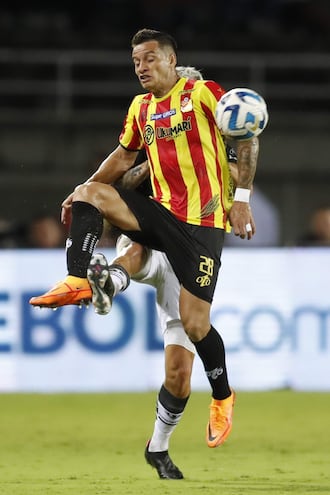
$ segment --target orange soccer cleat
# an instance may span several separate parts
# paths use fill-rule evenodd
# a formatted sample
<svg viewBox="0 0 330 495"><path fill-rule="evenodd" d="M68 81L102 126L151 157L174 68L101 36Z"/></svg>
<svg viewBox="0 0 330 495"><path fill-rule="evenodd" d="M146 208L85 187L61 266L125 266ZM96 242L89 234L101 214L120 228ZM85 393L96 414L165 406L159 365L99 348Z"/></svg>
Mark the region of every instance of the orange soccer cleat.
<svg viewBox="0 0 330 495"><path fill-rule="evenodd" d="M68 275L63 281L59 282L51 289L43 295L31 298L29 302L32 306L51 308L55 308L66 305L75 305L88 304L92 297L92 292L87 279Z"/></svg>
<svg viewBox="0 0 330 495"><path fill-rule="evenodd" d="M220 445L226 440L230 433L232 428L232 424L233 410L235 399L235 393L236 392L232 391L231 395L227 398L223 400L219 400L213 399L210 405L210 417L209 422L207 426L206 439L207 444L211 449Z"/></svg>

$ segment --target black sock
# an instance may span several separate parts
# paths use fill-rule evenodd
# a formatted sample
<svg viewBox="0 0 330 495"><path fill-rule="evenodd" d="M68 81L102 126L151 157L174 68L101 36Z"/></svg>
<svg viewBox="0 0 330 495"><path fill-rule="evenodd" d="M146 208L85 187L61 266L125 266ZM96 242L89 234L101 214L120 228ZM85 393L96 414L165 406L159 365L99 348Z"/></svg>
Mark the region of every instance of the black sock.
<svg viewBox="0 0 330 495"><path fill-rule="evenodd" d="M229 387L225 359L225 351L222 338L212 325L211 328L207 335L199 342L194 342L197 352L203 363L206 374L212 389L212 395L214 399L223 400L231 395L231 391Z"/></svg>
<svg viewBox="0 0 330 495"><path fill-rule="evenodd" d="M103 218L100 212L93 205L81 201L77 201L72 203L72 220L69 238L67 241L67 266L69 275L85 278L88 266L96 244L103 232Z"/></svg>

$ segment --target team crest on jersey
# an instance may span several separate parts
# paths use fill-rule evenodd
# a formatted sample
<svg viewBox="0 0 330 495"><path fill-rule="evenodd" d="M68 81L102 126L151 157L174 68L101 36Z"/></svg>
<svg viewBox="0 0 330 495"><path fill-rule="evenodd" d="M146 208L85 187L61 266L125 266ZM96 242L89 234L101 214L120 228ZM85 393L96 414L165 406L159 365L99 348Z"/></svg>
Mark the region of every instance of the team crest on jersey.
<svg viewBox="0 0 330 495"><path fill-rule="evenodd" d="M146 125L144 128L144 139L146 143L148 146L151 145L154 139L154 130L152 126L150 125Z"/></svg>
<svg viewBox="0 0 330 495"><path fill-rule="evenodd" d="M181 102L181 112L189 112L193 110L193 104L191 98L187 96L185 96Z"/></svg>

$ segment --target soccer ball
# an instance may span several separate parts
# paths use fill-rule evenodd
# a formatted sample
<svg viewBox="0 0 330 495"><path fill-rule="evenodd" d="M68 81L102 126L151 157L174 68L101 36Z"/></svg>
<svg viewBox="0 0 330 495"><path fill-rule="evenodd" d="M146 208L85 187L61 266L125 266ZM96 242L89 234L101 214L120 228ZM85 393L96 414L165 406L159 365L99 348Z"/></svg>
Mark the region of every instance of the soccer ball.
<svg viewBox="0 0 330 495"><path fill-rule="evenodd" d="M234 88L225 93L220 99L217 104L215 114L215 119L218 127L223 135L232 138L240 140L247 140L259 135L266 127L268 120L268 115L267 106L264 99L258 93L251 89L245 88Z"/></svg>

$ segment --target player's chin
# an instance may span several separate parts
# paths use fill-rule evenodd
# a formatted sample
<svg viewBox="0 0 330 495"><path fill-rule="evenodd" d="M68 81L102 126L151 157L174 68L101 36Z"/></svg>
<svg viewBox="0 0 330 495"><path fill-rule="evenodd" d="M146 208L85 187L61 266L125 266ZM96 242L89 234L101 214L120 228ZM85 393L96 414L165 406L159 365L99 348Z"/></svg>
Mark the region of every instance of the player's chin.
<svg viewBox="0 0 330 495"><path fill-rule="evenodd" d="M141 80L140 78L140 83L143 88L150 91L152 90L152 84L151 79L145 79Z"/></svg>

